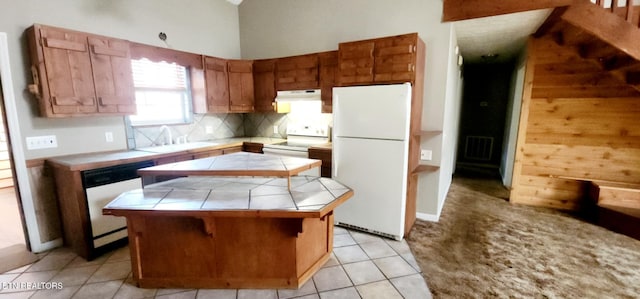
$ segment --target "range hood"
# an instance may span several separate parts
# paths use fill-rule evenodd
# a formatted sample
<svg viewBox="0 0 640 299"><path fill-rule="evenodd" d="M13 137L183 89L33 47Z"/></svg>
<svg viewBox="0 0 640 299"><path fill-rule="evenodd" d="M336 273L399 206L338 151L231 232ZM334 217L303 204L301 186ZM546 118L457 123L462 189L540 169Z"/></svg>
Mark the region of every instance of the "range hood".
<svg viewBox="0 0 640 299"><path fill-rule="evenodd" d="M277 95L275 99L276 102L286 102L309 101L321 101L321 93L320 89L312 89L310 90L304 90L282 91L277 91Z"/></svg>

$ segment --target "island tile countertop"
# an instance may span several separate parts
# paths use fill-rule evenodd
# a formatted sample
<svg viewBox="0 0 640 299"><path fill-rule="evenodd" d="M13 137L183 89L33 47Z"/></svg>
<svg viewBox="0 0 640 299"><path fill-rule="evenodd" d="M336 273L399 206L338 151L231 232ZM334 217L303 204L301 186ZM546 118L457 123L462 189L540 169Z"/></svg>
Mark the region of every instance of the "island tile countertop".
<svg viewBox="0 0 640 299"><path fill-rule="evenodd" d="M280 156L243 152L239 152L230 154L198 159L166 164L139 169L138 173L143 176L148 175L191 175L210 176L214 175L223 176L253 176L276 177L287 177L292 176L309 169L321 166L321 160L294 157Z"/></svg>
<svg viewBox="0 0 640 299"><path fill-rule="evenodd" d="M284 141L286 139L262 137L235 137L233 138L217 139L213 140L163 146L151 147L128 150L91 153L68 155L49 158L46 160L55 166L64 167L72 171L80 171L84 170L110 166L119 164L130 163L160 158L166 156L184 153L195 153L237 146L241 146L243 142L251 142L267 144L275 143Z"/></svg>
<svg viewBox="0 0 640 299"><path fill-rule="evenodd" d="M103 214L120 216L147 211L155 215L205 217L266 217L289 218L320 218L326 215L353 195L353 191L340 183L328 178L305 176L297 176L291 177L291 191L287 189L288 180L284 178L230 177L215 177L198 176L179 178L147 186L143 189L134 190L123 193L104 207Z"/></svg>

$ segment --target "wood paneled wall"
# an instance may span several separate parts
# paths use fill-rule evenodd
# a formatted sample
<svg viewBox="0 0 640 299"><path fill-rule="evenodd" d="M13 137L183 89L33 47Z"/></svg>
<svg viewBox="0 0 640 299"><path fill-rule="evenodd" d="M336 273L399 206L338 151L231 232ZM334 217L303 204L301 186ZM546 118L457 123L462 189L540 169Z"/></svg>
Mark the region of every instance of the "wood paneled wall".
<svg viewBox="0 0 640 299"><path fill-rule="evenodd" d="M562 47L547 37L531 38L528 47L528 56L513 181L513 187L510 198L510 202L569 210L578 210L587 193L589 180L599 180L640 184L640 93L615 76L602 70L597 61L580 58L575 48Z"/></svg>

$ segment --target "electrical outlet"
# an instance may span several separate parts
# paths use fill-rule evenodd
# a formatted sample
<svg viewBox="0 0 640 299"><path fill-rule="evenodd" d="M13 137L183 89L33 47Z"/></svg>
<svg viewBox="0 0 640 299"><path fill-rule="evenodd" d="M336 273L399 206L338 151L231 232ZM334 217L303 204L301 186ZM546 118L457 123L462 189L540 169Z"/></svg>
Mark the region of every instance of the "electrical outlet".
<svg viewBox="0 0 640 299"><path fill-rule="evenodd" d="M106 142L112 142L114 141L113 134L112 132L108 131L106 132L105 133L105 138Z"/></svg>
<svg viewBox="0 0 640 299"><path fill-rule="evenodd" d="M278 126L276 125L274 125L273 128L273 132L274 134L278 134L279 132Z"/></svg>
<svg viewBox="0 0 640 299"><path fill-rule="evenodd" d="M26 137L26 141L27 149L30 150L50 148L55 148L58 146L56 136L54 135L48 135L46 136L42 136Z"/></svg>
<svg viewBox="0 0 640 299"><path fill-rule="evenodd" d="M208 134L213 134L213 126L205 126L205 133Z"/></svg>
<svg viewBox="0 0 640 299"><path fill-rule="evenodd" d="M432 151L430 150L423 150L425 149L421 150L421 160L430 161L432 160Z"/></svg>

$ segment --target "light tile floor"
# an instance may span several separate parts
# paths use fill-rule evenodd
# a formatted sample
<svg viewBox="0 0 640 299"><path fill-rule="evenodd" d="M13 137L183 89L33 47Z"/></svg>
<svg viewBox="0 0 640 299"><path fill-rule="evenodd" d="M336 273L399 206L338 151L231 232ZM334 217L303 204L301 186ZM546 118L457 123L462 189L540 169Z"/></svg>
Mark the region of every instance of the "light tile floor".
<svg viewBox="0 0 640 299"><path fill-rule="evenodd" d="M49 299L66 298L163 298L190 299L194 298L247 299L278 299L293 298L306 299L397 298L418 299L431 298L430 292L418 266L406 242L391 240L360 232L335 227L334 236L334 251L330 259L310 280L297 290L275 289L243 289L235 290L213 289L145 289L137 288L131 277L131 267L128 247L121 248L88 262L65 247L39 254L40 261L0 275L0 298L45 298Z"/></svg>

